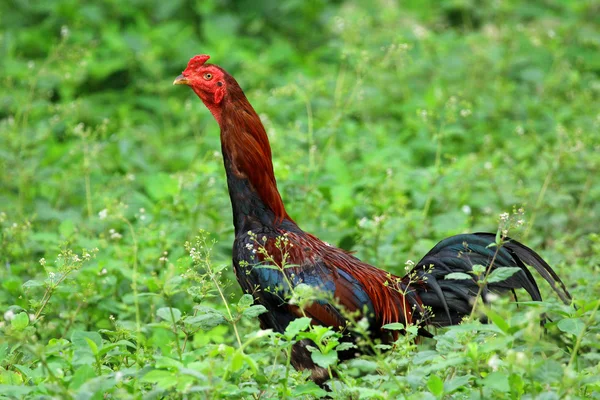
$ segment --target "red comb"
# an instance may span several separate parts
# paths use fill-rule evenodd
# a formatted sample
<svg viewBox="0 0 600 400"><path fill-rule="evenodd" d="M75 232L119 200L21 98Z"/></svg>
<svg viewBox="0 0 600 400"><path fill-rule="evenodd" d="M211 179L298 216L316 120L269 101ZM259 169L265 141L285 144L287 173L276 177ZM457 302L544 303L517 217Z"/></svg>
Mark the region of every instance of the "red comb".
<svg viewBox="0 0 600 400"><path fill-rule="evenodd" d="M191 58L184 73L193 71L204 65L206 61L211 57L208 55L202 54L204 55L197 55Z"/></svg>

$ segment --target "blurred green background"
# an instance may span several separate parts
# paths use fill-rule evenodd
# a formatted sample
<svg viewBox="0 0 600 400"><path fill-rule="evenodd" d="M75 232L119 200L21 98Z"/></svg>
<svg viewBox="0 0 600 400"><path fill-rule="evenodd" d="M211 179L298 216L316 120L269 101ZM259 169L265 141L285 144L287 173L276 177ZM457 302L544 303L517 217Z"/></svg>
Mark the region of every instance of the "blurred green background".
<svg viewBox="0 0 600 400"><path fill-rule="evenodd" d="M41 288L22 286L29 279L44 279L48 271L37 262L42 256L51 262L62 248L99 248L97 257L78 272L47 306L48 321L60 317L85 330L110 329L109 315L132 321L131 263L138 262L140 291L159 294L168 278L190 266L182 244L203 228L216 238L215 263L229 263L233 228L220 151L218 124L191 91L171 84L194 54L204 54L235 76L264 122L272 143L276 175L288 212L302 228L331 243L353 251L366 261L402 275L406 259L417 260L442 237L468 231L496 231L498 214L523 205L526 225L512 235L539 251L559 272L575 294L598 292L600 204L600 4L596 1L501 1L483 0L405 1L241 0L27 1L7 0L0 3L0 278L0 309L15 305L28 311L43 295ZM54 321L39 334L41 341L67 334L62 323ZM150 321L159 301L150 296L142 299L144 321ZM192 307L188 297L182 294L171 302L184 311ZM240 296L235 283L227 292ZM235 280L228 268L224 278Z"/></svg>

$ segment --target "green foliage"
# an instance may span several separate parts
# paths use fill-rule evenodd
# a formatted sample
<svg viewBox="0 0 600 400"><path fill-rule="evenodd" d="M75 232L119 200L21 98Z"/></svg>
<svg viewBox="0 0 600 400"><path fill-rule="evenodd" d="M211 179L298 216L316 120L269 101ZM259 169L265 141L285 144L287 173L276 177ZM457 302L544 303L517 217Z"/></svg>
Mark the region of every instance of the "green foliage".
<svg viewBox="0 0 600 400"><path fill-rule="evenodd" d="M79 2L59 1L0 2L0 311L0 398L377 398L599 398L600 324L598 295L600 291L600 163L597 133L600 129L600 34L596 2L454 1L191 1ZM256 318L266 310L241 293L229 264L233 231L216 123L191 91L170 85L193 54L206 53L236 77L263 120L271 139L278 182L289 212L304 230L356 253L361 259L398 274L445 236L468 231L498 231L498 246L506 230L542 254L568 284L578 309L560 305L545 284L539 283L546 302L511 304L504 298L476 306L492 323L484 325L473 320L435 332L435 339L415 344L416 327L390 323L386 330L402 333L393 346L363 340L370 353L340 364L338 356L350 346L332 329L311 326L307 317L294 320L283 334L260 329ZM335 376L326 392L290 365L291 347L300 340L312 341L311 358ZM473 275L454 274L451 278L500 283L515 272L505 267L488 273L482 265ZM311 294L300 286L294 295L299 305L310 301ZM504 212L524 206L523 218L506 219ZM365 321L357 321L350 329L365 333ZM194 240L198 228L211 232L216 244L204 233ZM542 329L538 321L545 315L552 317Z"/></svg>

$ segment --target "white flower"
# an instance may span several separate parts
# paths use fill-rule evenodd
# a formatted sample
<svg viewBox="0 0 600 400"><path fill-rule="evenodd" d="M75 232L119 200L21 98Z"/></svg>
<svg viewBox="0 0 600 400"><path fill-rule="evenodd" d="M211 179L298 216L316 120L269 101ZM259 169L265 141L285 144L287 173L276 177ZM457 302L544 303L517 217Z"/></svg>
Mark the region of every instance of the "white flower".
<svg viewBox="0 0 600 400"><path fill-rule="evenodd" d="M509 218L509 214L506 212L499 214L499 217L502 222L503 221L507 221Z"/></svg>
<svg viewBox="0 0 600 400"><path fill-rule="evenodd" d="M101 210L98 214L98 215L101 220L106 219L106 218L108 214L108 210L106 209Z"/></svg>
<svg viewBox="0 0 600 400"><path fill-rule="evenodd" d="M4 319L7 321L11 321L15 316L14 312L11 310L7 310L4 314Z"/></svg>
<svg viewBox="0 0 600 400"><path fill-rule="evenodd" d="M502 362L499 357L495 354L489 359L488 364L488 365L493 371L497 371L499 366L503 363Z"/></svg>
<svg viewBox="0 0 600 400"><path fill-rule="evenodd" d="M463 205L461 209L463 213L468 214L466 215L470 215L472 211L470 206L468 205Z"/></svg>
<svg viewBox="0 0 600 400"><path fill-rule="evenodd" d="M515 128L515 132L520 136L522 136L525 132L523 126L519 125Z"/></svg>
<svg viewBox="0 0 600 400"><path fill-rule="evenodd" d="M485 297L486 301L491 303L496 301L500 298L499 297L496 293L490 292L485 295Z"/></svg>

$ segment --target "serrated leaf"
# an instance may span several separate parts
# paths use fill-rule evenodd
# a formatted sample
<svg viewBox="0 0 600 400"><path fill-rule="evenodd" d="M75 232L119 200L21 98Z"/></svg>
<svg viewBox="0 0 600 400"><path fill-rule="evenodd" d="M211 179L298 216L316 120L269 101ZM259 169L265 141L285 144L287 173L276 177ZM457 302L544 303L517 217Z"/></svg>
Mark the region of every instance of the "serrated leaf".
<svg viewBox="0 0 600 400"><path fill-rule="evenodd" d="M291 321L287 327L285 332L285 336L289 339L294 338L298 333L307 329L310 325L311 319L307 317L301 317Z"/></svg>
<svg viewBox="0 0 600 400"><path fill-rule="evenodd" d="M85 352L90 352L91 349L86 339L93 341L97 348L102 348L102 338L100 334L96 332L90 332L77 330L72 333L71 338L71 342L73 343L73 347L77 350L82 350Z"/></svg>
<svg viewBox="0 0 600 400"><path fill-rule="evenodd" d="M462 387L467 387L472 377L472 375L466 375L464 376L458 376L454 378L449 381L444 382L444 390L446 394L449 394L453 392Z"/></svg>
<svg viewBox="0 0 600 400"><path fill-rule="evenodd" d="M91 379L96 377L96 373L93 367L86 364L84 364L76 369L69 383L69 389L76 390L80 388L85 382Z"/></svg>
<svg viewBox="0 0 600 400"><path fill-rule="evenodd" d="M174 323L178 322L181 318L182 314L180 310L176 308L166 307L162 307L157 310L157 314L160 318L173 324Z"/></svg>
<svg viewBox="0 0 600 400"><path fill-rule="evenodd" d="M157 385L160 389L167 389L176 385L177 383L177 379L175 373L169 371L161 370L153 370L144 375L141 379L142 382L152 383Z"/></svg>
<svg viewBox="0 0 600 400"><path fill-rule="evenodd" d="M445 276L444 279L449 280L471 280L474 278L470 275L465 273L457 272L453 272L455 273L451 273Z"/></svg>
<svg viewBox="0 0 600 400"><path fill-rule="evenodd" d="M237 305L240 310L243 310L249 307L254 303L254 299L252 295L250 294L244 294L239 300Z"/></svg>
<svg viewBox="0 0 600 400"><path fill-rule="evenodd" d="M11 320L11 325L15 330L20 331L24 330L29 324L29 317L27 313L23 312L22 312L18 314Z"/></svg>
<svg viewBox="0 0 600 400"><path fill-rule="evenodd" d="M482 381L482 385L490 389L505 392L509 391L510 389L508 378L506 374L502 372L497 371L491 373L485 377Z"/></svg>
<svg viewBox="0 0 600 400"><path fill-rule="evenodd" d="M558 321L557 326L561 331L577 336L582 332L585 327L585 323L579 318L566 318Z"/></svg>
<svg viewBox="0 0 600 400"><path fill-rule="evenodd" d="M314 363L323 368L328 368L328 367L337 363L338 359L337 351L330 351L324 354L317 350L311 351L311 358Z"/></svg>
<svg viewBox="0 0 600 400"><path fill-rule="evenodd" d="M431 393L438 397L442 396L444 392L444 383L442 379L436 375L430 375L430 376L427 382L427 386Z"/></svg>
<svg viewBox="0 0 600 400"><path fill-rule="evenodd" d="M354 343L350 342L341 342L336 348L337 351L342 351L358 347Z"/></svg>
<svg viewBox="0 0 600 400"><path fill-rule="evenodd" d="M184 323L203 330L209 330L222 323L226 322L225 317L218 311L210 307L200 306L195 307L197 311L197 315L195 316L186 317L183 321Z"/></svg>
<svg viewBox="0 0 600 400"><path fill-rule="evenodd" d="M39 287L44 286L44 283L42 281L34 280L28 280L21 286L24 288Z"/></svg>
<svg viewBox="0 0 600 400"><path fill-rule="evenodd" d="M493 270L487 278L488 283L500 282L504 281L512 276L516 273L522 269L518 267L501 267Z"/></svg>
<svg viewBox="0 0 600 400"><path fill-rule="evenodd" d="M243 311L243 315L246 317L250 318L254 318L263 313L267 312L267 309L262 305L253 305Z"/></svg>
<svg viewBox="0 0 600 400"><path fill-rule="evenodd" d="M478 276L484 273L486 273L485 272L487 268L484 266L480 264L476 264L472 266L472 270L474 274Z"/></svg>
<svg viewBox="0 0 600 400"><path fill-rule="evenodd" d="M393 323L386 324L382 327L385 329L392 330L404 330L405 328L404 324L399 322L397 322Z"/></svg>
<svg viewBox="0 0 600 400"><path fill-rule="evenodd" d="M297 385L292 391L292 398L298 398L304 396L313 396L318 398L325 397L328 393L313 382L308 382L308 383Z"/></svg>

